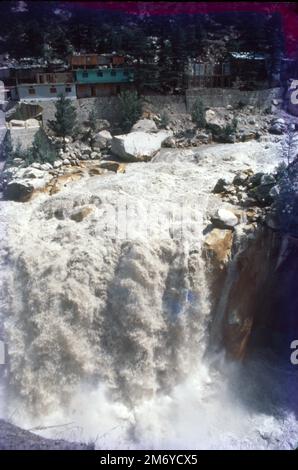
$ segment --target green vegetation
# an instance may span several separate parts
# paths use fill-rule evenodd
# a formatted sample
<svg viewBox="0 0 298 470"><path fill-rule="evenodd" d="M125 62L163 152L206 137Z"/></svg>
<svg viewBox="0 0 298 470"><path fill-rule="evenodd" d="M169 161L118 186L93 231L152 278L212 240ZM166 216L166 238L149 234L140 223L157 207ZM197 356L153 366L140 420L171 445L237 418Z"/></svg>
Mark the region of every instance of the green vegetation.
<svg viewBox="0 0 298 470"><path fill-rule="evenodd" d="M57 156L56 150L45 132L41 127L36 133L31 147L28 149L23 149L20 142L18 142L14 150L13 148L9 132L6 139L4 145L5 145L6 165L12 165L14 159L19 159L23 160L23 164L27 166L35 162L40 163L52 163L56 160Z"/></svg>
<svg viewBox="0 0 298 470"><path fill-rule="evenodd" d="M168 126L170 122L170 118L168 113L165 111L164 110L161 114L160 126L164 128Z"/></svg>
<svg viewBox="0 0 298 470"><path fill-rule="evenodd" d="M206 124L205 115L205 110L202 101L198 98L197 98L194 103L191 114L193 122L199 127L201 128L205 128Z"/></svg>
<svg viewBox="0 0 298 470"><path fill-rule="evenodd" d="M55 119L48 122L49 128L54 132L56 136L61 137L65 140L65 137L74 135L77 130L77 117L76 110L70 100L66 98L63 94L60 94L58 100L55 105L56 107Z"/></svg>
<svg viewBox="0 0 298 470"><path fill-rule="evenodd" d="M124 132L128 132L136 121L140 118L141 114L141 102L136 91L125 91L119 94L119 104L120 124Z"/></svg>

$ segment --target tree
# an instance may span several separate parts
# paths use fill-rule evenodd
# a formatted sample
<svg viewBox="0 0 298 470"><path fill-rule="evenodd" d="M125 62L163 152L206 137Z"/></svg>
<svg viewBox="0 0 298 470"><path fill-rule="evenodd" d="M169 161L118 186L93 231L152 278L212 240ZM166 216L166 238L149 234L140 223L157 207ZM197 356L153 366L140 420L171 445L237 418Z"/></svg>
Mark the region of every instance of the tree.
<svg viewBox="0 0 298 470"><path fill-rule="evenodd" d="M96 107L94 106L89 113L88 118L88 123L90 128L92 132L95 132L96 130L96 121L98 117L98 112Z"/></svg>
<svg viewBox="0 0 298 470"><path fill-rule="evenodd" d="M197 98L194 103L192 111L192 119L200 128L204 128L206 126L205 113L204 107L202 102L201 100Z"/></svg>
<svg viewBox="0 0 298 470"><path fill-rule="evenodd" d="M119 94L119 98L120 110L121 126L125 132L130 130L133 124L140 118L141 112L141 102L136 91L125 91Z"/></svg>
<svg viewBox="0 0 298 470"><path fill-rule="evenodd" d="M55 120L48 121L48 126L58 137L63 137L64 141L66 136L72 136L76 132L77 128L77 117L76 110L69 99L66 99L64 95L60 94L58 100L55 105L56 107Z"/></svg>
<svg viewBox="0 0 298 470"><path fill-rule="evenodd" d="M46 163L53 163L57 157L55 148L54 147L49 140L48 136L41 127L35 134L32 146L27 153L26 157L26 161L29 165L33 162Z"/></svg>
<svg viewBox="0 0 298 470"><path fill-rule="evenodd" d="M2 149L2 153L1 157L2 157L7 161L5 162L10 163L13 157L13 148L10 131L8 131L5 136Z"/></svg>

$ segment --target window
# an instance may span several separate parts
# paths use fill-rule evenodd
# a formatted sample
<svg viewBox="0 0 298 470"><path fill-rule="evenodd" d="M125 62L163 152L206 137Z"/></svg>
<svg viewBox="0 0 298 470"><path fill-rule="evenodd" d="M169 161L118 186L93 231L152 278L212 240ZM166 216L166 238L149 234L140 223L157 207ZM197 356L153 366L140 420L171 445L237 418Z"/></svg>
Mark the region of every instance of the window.
<svg viewBox="0 0 298 470"><path fill-rule="evenodd" d="M70 86L66 86L65 88L65 92L68 93L70 93L72 90Z"/></svg>
<svg viewBox="0 0 298 470"><path fill-rule="evenodd" d="M83 78L88 78L88 72L83 72L82 75Z"/></svg>
<svg viewBox="0 0 298 470"><path fill-rule="evenodd" d="M56 87L51 87L50 89L50 93L57 93L57 91Z"/></svg>
<svg viewBox="0 0 298 470"><path fill-rule="evenodd" d="M115 70L111 70L111 76L116 76L116 71Z"/></svg>
<svg viewBox="0 0 298 470"><path fill-rule="evenodd" d="M97 75L98 77L102 77L103 76L103 72L101 71L97 71Z"/></svg>
<svg viewBox="0 0 298 470"><path fill-rule="evenodd" d="M129 76L129 70L125 69L123 73L125 77L126 76Z"/></svg>
<svg viewBox="0 0 298 470"><path fill-rule="evenodd" d="M28 91L30 95L35 95L36 94L36 90L33 88L29 88Z"/></svg>

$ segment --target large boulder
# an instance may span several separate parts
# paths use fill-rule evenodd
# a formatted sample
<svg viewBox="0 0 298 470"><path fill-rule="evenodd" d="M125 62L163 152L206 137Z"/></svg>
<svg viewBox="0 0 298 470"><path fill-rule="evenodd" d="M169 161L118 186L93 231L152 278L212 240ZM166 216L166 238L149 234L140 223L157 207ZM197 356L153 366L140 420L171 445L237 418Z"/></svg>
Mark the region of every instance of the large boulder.
<svg viewBox="0 0 298 470"><path fill-rule="evenodd" d="M156 133L136 132L132 132L128 134L119 135L113 137L112 142L111 150L113 154L126 161L148 161L159 151L164 140L173 135L172 131L167 131L163 130Z"/></svg>
<svg viewBox="0 0 298 470"><path fill-rule="evenodd" d="M205 256L206 254L208 258L212 260L216 268L222 270L229 260L230 258L233 241L233 234L231 230L223 230L216 228L214 228L207 234L204 240L204 245L203 247Z"/></svg>
<svg viewBox="0 0 298 470"><path fill-rule="evenodd" d="M39 121L37 119L31 118L29 120L28 118L25 122L27 128L39 128L40 126Z"/></svg>
<svg viewBox="0 0 298 470"><path fill-rule="evenodd" d="M109 131L105 130L103 130L94 135L94 139L93 146L99 148L99 149L103 149L107 148L111 146L112 138L112 136Z"/></svg>
<svg viewBox="0 0 298 470"><path fill-rule="evenodd" d="M118 173L125 173L125 165L126 164L117 162L110 160L103 160L99 163L99 167L106 170L111 171Z"/></svg>
<svg viewBox="0 0 298 470"><path fill-rule="evenodd" d="M13 127L22 127L22 128L26 126L26 122L23 120L12 119L10 122L10 126Z"/></svg>
<svg viewBox="0 0 298 470"><path fill-rule="evenodd" d="M5 199L20 202L24 202L28 201L31 197L34 191L34 188L32 184L27 180L21 181L23 180L14 180L10 182L9 182L5 188L3 194Z"/></svg>
<svg viewBox="0 0 298 470"><path fill-rule="evenodd" d="M131 130L131 132L156 132L159 130L158 129L154 121L150 119L139 119L134 125Z"/></svg>
<svg viewBox="0 0 298 470"><path fill-rule="evenodd" d="M215 226L216 227L222 229L230 229L234 227L238 224L238 219L236 215L231 211L223 208L220 208L215 215L211 218L212 222Z"/></svg>
<svg viewBox="0 0 298 470"><path fill-rule="evenodd" d="M220 132L224 130L227 124L227 123L223 116L221 116L219 112L212 109L208 109L205 114L206 125L207 124L209 128L217 132Z"/></svg>
<svg viewBox="0 0 298 470"><path fill-rule="evenodd" d="M111 126L108 120L104 119L96 119L95 122L95 128L97 132L104 130L110 129Z"/></svg>
<svg viewBox="0 0 298 470"><path fill-rule="evenodd" d="M26 168L20 169L16 172L12 173L8 176L8 181L5 185L3 189L3 194L5 199L20 202L25 202L29 200L35 191L42 191L46 189L48 185L52 178L48 171L42 171L33 167L28 167Z"/></svg>

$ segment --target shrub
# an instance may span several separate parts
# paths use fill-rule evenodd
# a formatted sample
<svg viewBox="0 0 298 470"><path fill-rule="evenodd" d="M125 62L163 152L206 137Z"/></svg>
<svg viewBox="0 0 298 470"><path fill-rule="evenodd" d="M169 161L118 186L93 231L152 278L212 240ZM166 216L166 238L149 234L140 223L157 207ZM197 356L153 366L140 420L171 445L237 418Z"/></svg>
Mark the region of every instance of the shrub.
<svg viewBox="0 0 298 470"><path fill-rule="evenodd" d="M33 162L46 163L53 163L56 159L57 155L54 147L49 140L48 136L41 127L35 134L32 146L27 153L25 160L30 164Z"/></svg>
<svg viewBox="0 0 298 470"><path fill-rule="evenodd" d="M96 130L96 122L98 115L97 108L95 107L93 107L90 112L88 116L88 123L90 128L92 132L95 132Z"/></svg>
<svg viewBox="0 0 298 470"><path fill-rule="evenodd" d="M197 98L194 103L191 114L193 122L199 127L201 128L205 128L206 124L205 115L205 110L203 104L201 100Z"/></svg>
<svg viewBox="0 0 298 470"><path fill-rule="evenodd" d="M55 105L56 107L55 120L48 121L48 127L59 137L63 137L64 140L66 136L72 136L77 130L77 116L75 107L72 105L71 100L67 99L63 94L60 94L58 100Z"/></svg>
<svg viewBox="0 0 298 470"><path fill-rule="evenodd" d="M168 126L170 122L170 118L168 113L165 111L164 111L161 113L160 126L165 128L166 127Z"/></svg>
<svg viewBox="0 0 298 470"><path fill-rule="evenodd" d="M139 119L141 115L141 102L136 91L125 91L120 93L119 98L119 108L120 106L119 112L121 121L121 125L122 129L126 132L130 130L133 125Z"/></svg>

